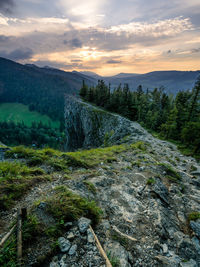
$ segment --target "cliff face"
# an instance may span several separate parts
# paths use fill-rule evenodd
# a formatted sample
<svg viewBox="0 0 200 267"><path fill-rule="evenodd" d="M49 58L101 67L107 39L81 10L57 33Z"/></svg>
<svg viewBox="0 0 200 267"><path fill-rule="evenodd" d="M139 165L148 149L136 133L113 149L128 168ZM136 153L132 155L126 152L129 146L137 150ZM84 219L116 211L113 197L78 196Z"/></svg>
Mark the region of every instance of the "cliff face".
<svg viewBox="0 0 200 267"><path fill-rule="evenodd" d="M138 124L134 123L118 115L107 112L82 101L76 98L67 96L65 102L65 111L66 133L66 151L72 151L78 148L95 147L101 146L102 144L106 142L110 144L119 143L126 136L134 132L137 138L144 134L144 130L141 129Z"/></svg>

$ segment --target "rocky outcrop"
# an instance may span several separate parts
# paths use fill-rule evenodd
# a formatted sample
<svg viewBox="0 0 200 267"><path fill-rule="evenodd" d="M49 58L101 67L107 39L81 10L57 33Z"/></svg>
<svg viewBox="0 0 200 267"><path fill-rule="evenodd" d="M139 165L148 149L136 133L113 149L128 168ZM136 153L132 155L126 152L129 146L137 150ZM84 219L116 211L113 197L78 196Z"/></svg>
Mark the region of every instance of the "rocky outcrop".
<svg viewBox="0 0 200 267"><path fill-rule="evenodd" d="M144 135L144 130L136 122L134 127L134 123L118 115L107 112L90 104L83 102L79 99L73 97L67 96L65 100L65 114L66 136L66 147L65 147L67 151L72 151L79 148L83 148L96 147L100 146L105 143L109 144L118 143L127 135L134 134L138 136Z"/></svg>

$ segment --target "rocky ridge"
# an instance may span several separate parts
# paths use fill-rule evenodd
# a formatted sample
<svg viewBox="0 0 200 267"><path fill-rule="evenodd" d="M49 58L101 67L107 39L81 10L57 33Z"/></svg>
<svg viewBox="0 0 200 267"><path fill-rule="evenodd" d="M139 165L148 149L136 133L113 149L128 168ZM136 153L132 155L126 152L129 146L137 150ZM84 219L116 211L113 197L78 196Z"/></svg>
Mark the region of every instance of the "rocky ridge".
<svg viewBox="0 0 200 267"><path fill-rule="evenodd" d="M103 211L102 220L94 229L113 266L130 267L149 267L153 266L158 267L162 266L175 267L200 267L200 220L193 215L200 214L200 164L193 158L182 155L173 144L155 138L138 124L127 120L115 114L106 114L102 111L102 117L106 123L93 139L92 121L86 117L94 114L94 107L80 102L69 101L68 105L69 109L66 113L66 117L72 116L71 121L66 122L73 135L78 126L76 119L80 122L82 132L92 134L88 137L83 133L82 145L86 146L91 139L92 145L97 145L96 141L101 136L100 146L105 138L105 133L114 130L113 139L109 142L118 144L123 143L128 148L123 151L119 151L111 161L103 161L97 166L90 168L71 167L70 172L72 179L68 180L64 179L63 174L59 174L54 180L34 187L18 204L25 203L30 206L34 203L35 199L43 201L44 194L49 195L57 185L65 185L72 191L88 199L95 200ZM65 234L58 239L60 251L43 266L59 267L78 266L104 266L105 264L98 251L87 225L85 232L80 225L81 221L75 222L65 222L66 228ZM32 251L26 266L34 266L35 262L33 258L37 251ZM73 146L69 149L75 149L80 131L76 131ZM14 208L10 214L1 214L5 221L15 212ZM93 190L86 185L86 181L93 185ZM131 145L137 141L142 141L135 145ZM68 138L74 137L69 132ZM44 218L45 210L41 213ZM37 253L42 252L39 247ZM95 121L99 121L97 116Z"/></svg>
<svg viewBox="0 0 200 267"><path fill-rule="evenodd" d="M88 103L83 102L79 99L70 96L66 96L65 101L65 114L66 136L66 151L72 151L81 148L98 147L102 145L106 142L110 144L115 144L121 142L122 138L130 134L135 134L135 136L144 135L143 129L129 120L120 116L119 115L107 112Z"/></svg>

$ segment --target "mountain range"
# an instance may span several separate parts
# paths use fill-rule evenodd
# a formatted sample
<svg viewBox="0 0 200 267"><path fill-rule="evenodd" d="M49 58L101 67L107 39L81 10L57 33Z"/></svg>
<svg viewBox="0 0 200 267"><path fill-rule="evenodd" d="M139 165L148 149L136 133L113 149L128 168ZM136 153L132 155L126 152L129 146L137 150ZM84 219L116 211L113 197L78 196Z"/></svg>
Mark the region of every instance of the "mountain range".
<svg viewBox="0 0 200 267"><path fill-rule="evenodd" d="M80 72L83 74L88 75L93 78L102 79L111 84L111 88L115 88L120 84L128 83L131 90L136 90L139 85L142 85L143 89L148 89L152 90L156 88L164 87L167 93L175 94L181 90L189 90L193 88L196 78L200 75L200 71L153 71L155 72L144 73L146 74L126 73L121 73L114 76L106 77L100 76L92 72Z"/></svg>

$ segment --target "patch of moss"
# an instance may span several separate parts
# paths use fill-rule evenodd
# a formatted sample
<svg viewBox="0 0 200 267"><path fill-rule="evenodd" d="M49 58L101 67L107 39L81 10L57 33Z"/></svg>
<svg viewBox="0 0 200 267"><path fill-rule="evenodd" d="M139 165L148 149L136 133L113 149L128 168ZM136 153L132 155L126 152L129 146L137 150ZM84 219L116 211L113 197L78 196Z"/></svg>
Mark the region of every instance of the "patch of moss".
<svg viewBox="0 0 200 267"><path fill-rule="evenodd" d="M152 185L156 183L154 182L156 182L154 178L149 178L146 183L148 185Z"/></svg>
<svg viewBox="0 0 200 267"><path fill-rule="evenodd" d="M164 170L166 173L166 177L167 177L169 181L176 182L176 183L180 181L181 179L181 178L180 174L169 165L164 163L159 163L159 167L160 165Z"/></svg>
<svg viewBox="0 0 200 267"><path fill-rule="evenodd" d="M65 186L60 186L55 189L54 195L46 200L46 201L48 205L48 211L59 221L63 220L65 222L78 219L79 217L84 216L91 219L94 224L98 223L101 217L102 212L100 208L98 207L94 201L90 201L76 194L71 191Z"/></svg>
<svg viewBox="0 0 200 267"><path fill-rule="evenodd" d="M88 190L95 194L96 194L96 188L93 183L90 182L86 180L82 182L87 186Z"/></svg>
<svg viewBox="0 0 200 267"><path fill-rule="evenodd" d="M194 221L198 219L200 219L200 212L199 212L193 211L195 212L190 212L192 213L188 214L188 219L189 221L193 220Z"/></svg>

